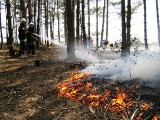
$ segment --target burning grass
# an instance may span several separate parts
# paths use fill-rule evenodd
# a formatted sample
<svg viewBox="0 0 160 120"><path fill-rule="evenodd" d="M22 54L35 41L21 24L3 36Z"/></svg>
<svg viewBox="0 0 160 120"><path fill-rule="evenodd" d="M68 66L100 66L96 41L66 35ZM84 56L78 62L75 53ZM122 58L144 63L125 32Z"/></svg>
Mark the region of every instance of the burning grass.
<svg viewBox="0 0 160 120"><path fill-rule="evenodd" d="M140 120L145 119L152 119L154 120L159 119L159 116L155 114L160 114L158 111L160 110L157 106L160 106L154 100L152 101L148 101L150 100L140 98L146 90L146 89L138 80L122 81L114 81L109 79L101 78L100 78L95 75L91 75L87 73L78 73L76 70L75 72L71 74L69 78L58 84L56 88L57 88L59 92L58 96L66 98L69 98L70 100L79 102L83 104L88 105L92 108L91 112L96 113L93 109L97 108L101 108L104 111L108 111L111 113L117 113L119 114L123 117L121 118L130 119Z"/></svg>

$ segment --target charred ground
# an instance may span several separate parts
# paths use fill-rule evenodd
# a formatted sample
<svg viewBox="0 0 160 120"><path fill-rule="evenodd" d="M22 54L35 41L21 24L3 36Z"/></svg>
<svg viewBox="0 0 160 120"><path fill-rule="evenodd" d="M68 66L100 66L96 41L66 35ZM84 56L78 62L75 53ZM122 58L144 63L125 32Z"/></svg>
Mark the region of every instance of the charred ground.
<svg viewBox="0 0 160 120"><path fill-rule="evenodd" d="M64 51L55 46L50 49L43 47L40 48L35 56L30 56L18 57L14 58L8 56L8 50L6 49L0 50L0 119L5 120L85 120L98 119L96 120L110 119L117 120L117 118L124 119L122 115L117 113L112 113L100 107L96 108L89 108L88 110L88 105L84 105L80 103L71 101L67 99L63 98L57 96L58 92L56 88L57 84L61 82L65 79L69 77L70 75L77 67L82 68L86 66L86 63L78 62L69 63L63 60L59 60L59 52ZM157 113L158 115L160 108L159 93L159 89L150 88L145 85L140 88L139 94L141 92L141 99L150 101L148 102L153 102L153 108L146 116L152 115L152 117ZM38 68L35 64L35 60L40 60L40 65ZM118 84L126 84L124 83L115 83ZM94 84L97 85L96 81ZM154 115L151 112L155 113Z"/></svg>

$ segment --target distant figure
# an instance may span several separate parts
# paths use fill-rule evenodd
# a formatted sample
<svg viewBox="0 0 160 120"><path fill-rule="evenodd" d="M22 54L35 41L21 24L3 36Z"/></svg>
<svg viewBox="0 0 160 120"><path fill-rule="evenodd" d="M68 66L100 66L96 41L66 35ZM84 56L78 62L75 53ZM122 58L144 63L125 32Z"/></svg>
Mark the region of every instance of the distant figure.
<svg viewBox="0 0 160 120"><path fill-rule="evenodd" d="M22 18L21 21L18 31L19 31L19 35L20 45L19 55L24 55L24 52L26 48L26 33L27 29L26 24L26 19L24 18Z"/></svg>
<svg viewBox="0 0 160 120"><path fill-rule="evenodd" d="M36 40L34 33L35 33L34 28L34 24L32 23L30 23L28 28L27 35L27 49L28 53L27 51L28 55L30 54L35 55L35 38Z"/></svg>

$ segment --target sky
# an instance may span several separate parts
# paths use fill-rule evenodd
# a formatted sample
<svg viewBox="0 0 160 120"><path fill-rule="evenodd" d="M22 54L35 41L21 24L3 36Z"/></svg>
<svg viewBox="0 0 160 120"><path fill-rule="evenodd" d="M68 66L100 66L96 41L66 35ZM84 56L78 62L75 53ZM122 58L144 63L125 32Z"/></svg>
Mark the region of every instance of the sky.
<svg viewBox="0 0 160 120"><path fill-rule="evenodd" d="M147 3L147 26L148 32L147 30L148 38L148 42L150 43L154 42L158 44L157 36L158 32L157 27L156 8L156 4L154 0L148 0ZM113 7L112 5L110 6L109 7L109 36L109 41L113 41L120 40L121 38L121 18L117 15L117 11L118 11L116 7ZM140 38L143 43L144 39L144 12L143 5L140 7L139 7L137 11L130 17L132 17L131 24L131 33L132 37L136 37ZM102 22L102 19L99 19L99 24L103 23ZM94 15L93 17L92 15L92 20L95 19ZM99 31L101 31L101 26L100 24ZM93 30L94 30L97 28L95 27L92 30L92 32L94 32ZM159 3L159 9L160 7L160 1ZM95 26L94 24L92 23L93 26ZM96 23L95 21L94 23ZM105 39L105 36L104 37Z"/></svg>
<svg viewBox="0 0 160 120"><path fill-rule="evenodd" d="M147 26L148 32L147 30L148 38L148 42L151 43L155 42L154 43L158 44L158 40L157 35L158 34L157 27L156 10L156 5L155 0L148 0L147 3ZM111 5L109 7L109 41L113 42L117 40L121 40L121 20L120 16L117 15L117 9ZM132 37L136 37L140 38L143 43L144 35L144 20L143 5L136 11L138 12L132 15L131 29L131 33ZM95 14L91 16L91 32L94 33L96 32L96 21ZM102 18L99 17L99 32L101 32L101 28ZM6 21L5 20L6 17L5 12L2 12L2 20ZM93 40L96 41L96 36L92 36ZM102 1L102 2L98 4L101 6L103 6L103 0ZM86 17L86 27L88 20L86 15ZM2 25L5 26L5 22L2 22ZM4 37L5 35L5 30L3 29ZM96 5L94 3L92 6L96 7ZM104 40L105 38L105 30L104 32ZM63 25L61 25L62 28L60 29L63 29ZM159 9L160 7L160 1L159 3ZM87 32L87 27L86 29L86 34ZM56 31L55 34L58 34ZM100 40L100 36L99 34L99 38ZM63 33L63 32L64 31L60 32ZM56 22L55 24L57 24Z"/></svg>

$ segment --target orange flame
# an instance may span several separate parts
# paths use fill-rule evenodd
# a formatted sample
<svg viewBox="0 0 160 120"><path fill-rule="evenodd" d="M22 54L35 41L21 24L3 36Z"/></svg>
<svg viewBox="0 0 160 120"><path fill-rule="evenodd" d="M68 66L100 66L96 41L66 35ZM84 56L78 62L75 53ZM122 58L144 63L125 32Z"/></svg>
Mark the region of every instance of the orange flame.
<svg viewBox="0 0 160 120"><path fill-rule="evenodd" d="M160 120L160 115L155 115L152 120Z"/></svg>
<svg viewBox="0 0 160 120"><path fill-rule="evenodd" d="M150 104L144 103L142 103L141 106L140 106L142 110L147 110L150 106Z"/></svg>
<svg viewBox="0 0 160 120"><path fill-rule="evenodd" d="M103 106L103 107L108 109L113 112L120 112L120 111L125 109L128 107L132 106L133 102L128 100L126 93L121 90L121 89L117 87L116 89L117 93L117 96L114 98L111 97L111 92L110 90L106 90L100 94L96 92L100 89L97 87L93 87L92 83L90 82L84 82L83 80L89 76L89 74L85 73L81 73L79 74L75 72L69 76L71 77L58 84L56 88L59 90L59 96L68 98L72 100L81 102L84 104L88 104L92 106L99 106L99 105Z"/></svg>

